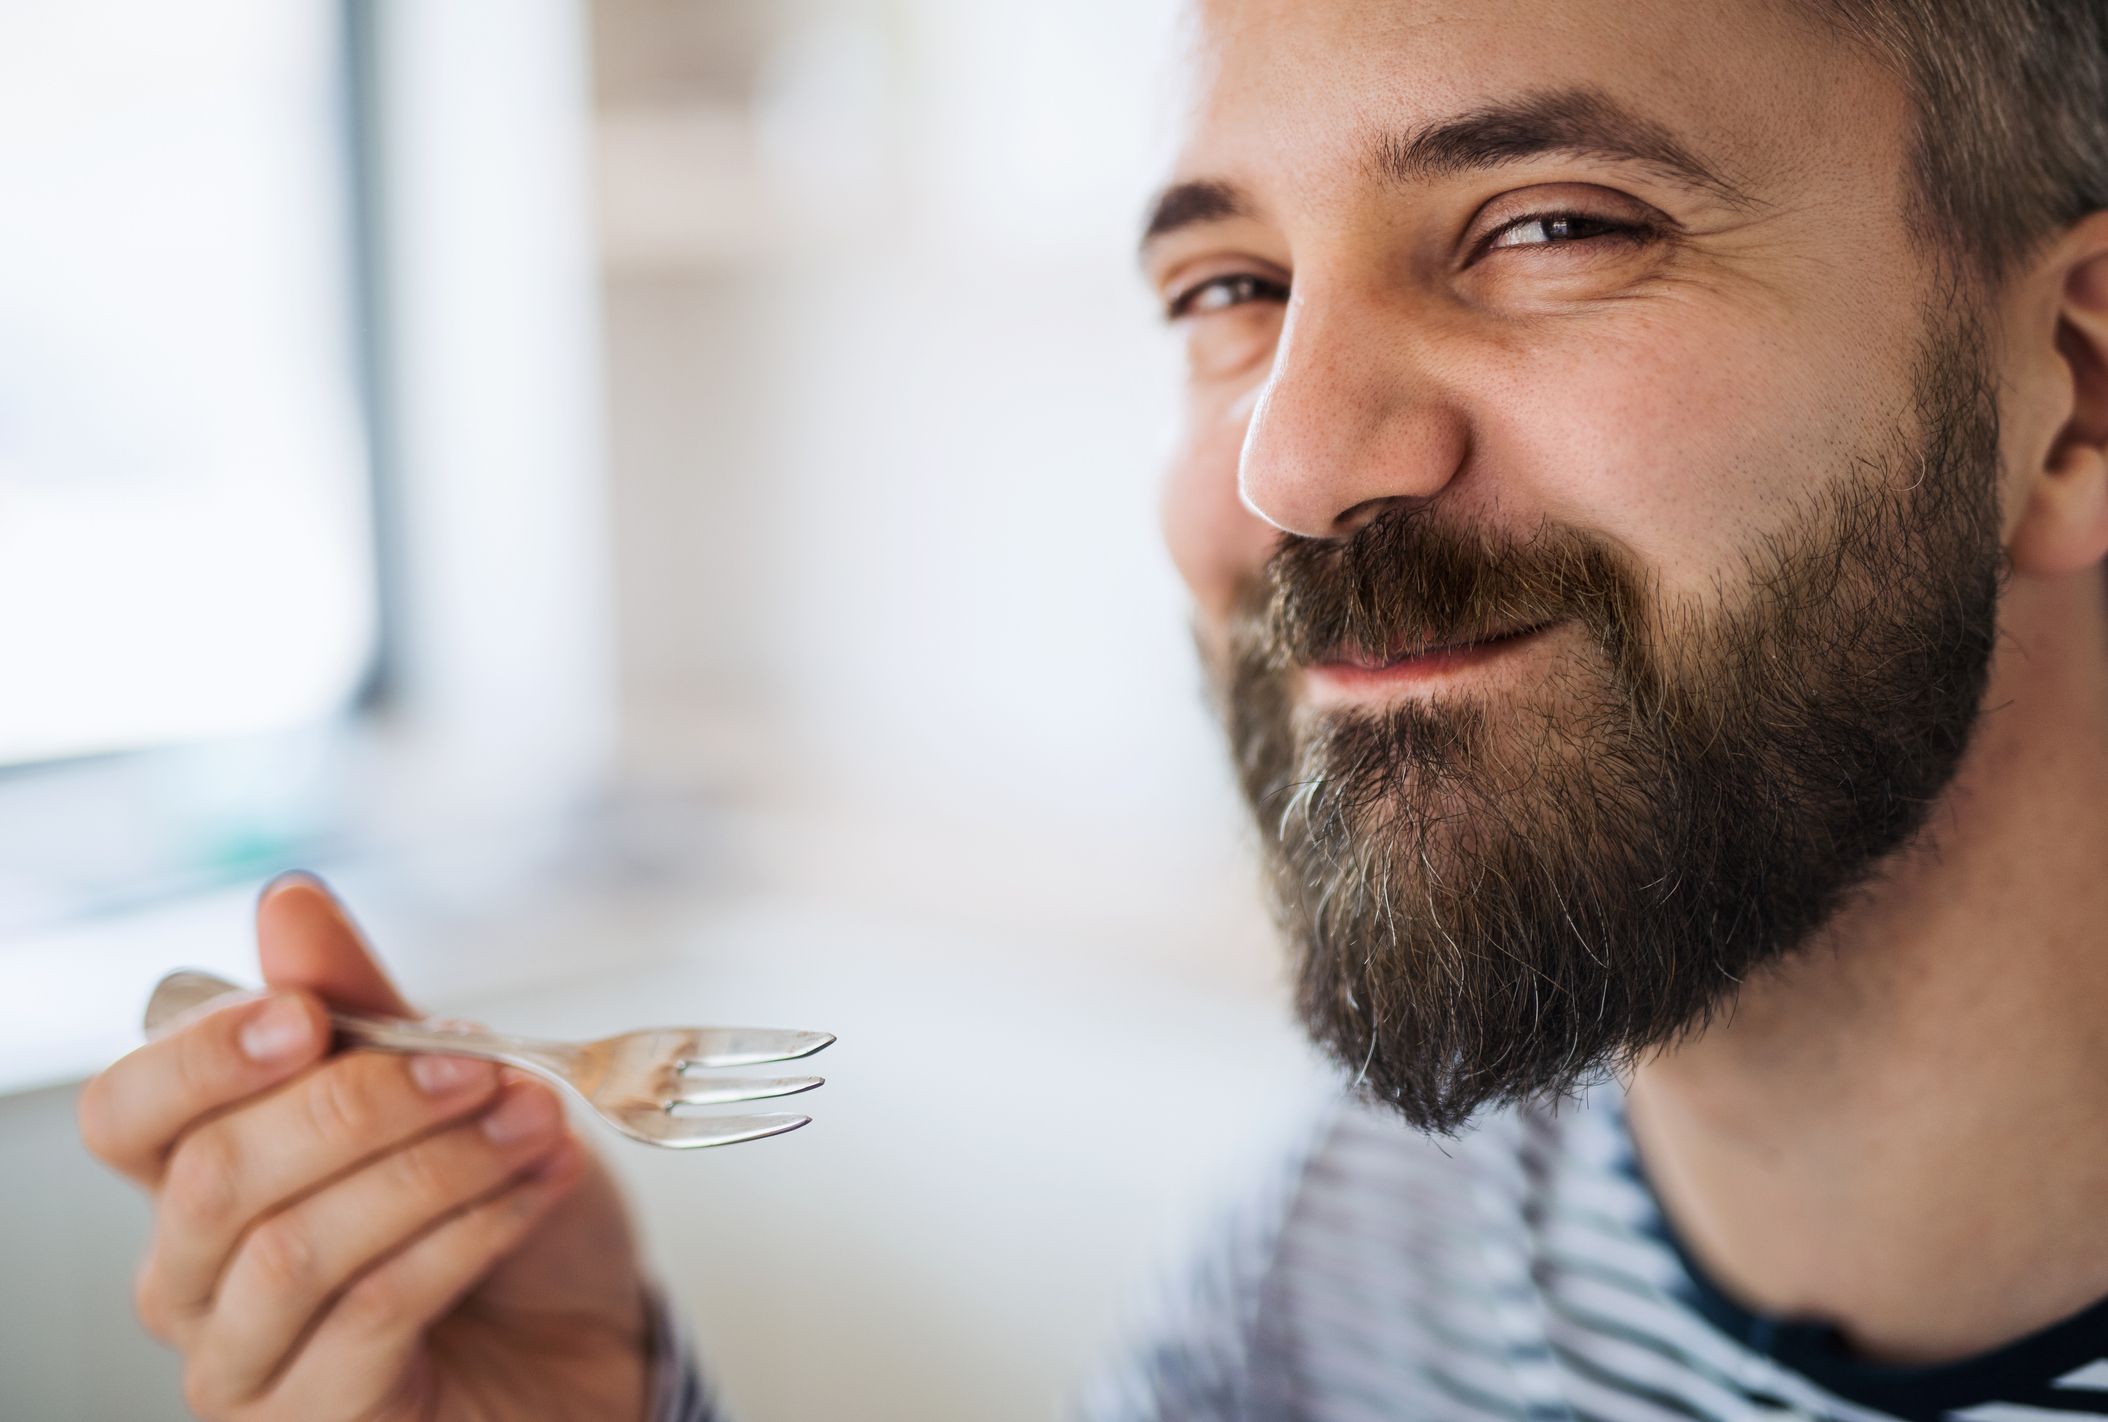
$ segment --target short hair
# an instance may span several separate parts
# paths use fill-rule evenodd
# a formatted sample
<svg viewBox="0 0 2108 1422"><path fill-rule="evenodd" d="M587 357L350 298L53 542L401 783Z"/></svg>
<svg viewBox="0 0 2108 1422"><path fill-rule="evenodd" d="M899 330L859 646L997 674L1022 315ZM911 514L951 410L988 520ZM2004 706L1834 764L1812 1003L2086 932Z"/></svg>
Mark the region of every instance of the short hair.
<svg viewBox="0 0 2108 1422"><path fill-rule="evenodd" d="M1966 274L1995 285L2050 238L2093 211L2108 208L2108 0L1799 0L1904 81L1916 104L1911 221L1923 224Z"/></svg>

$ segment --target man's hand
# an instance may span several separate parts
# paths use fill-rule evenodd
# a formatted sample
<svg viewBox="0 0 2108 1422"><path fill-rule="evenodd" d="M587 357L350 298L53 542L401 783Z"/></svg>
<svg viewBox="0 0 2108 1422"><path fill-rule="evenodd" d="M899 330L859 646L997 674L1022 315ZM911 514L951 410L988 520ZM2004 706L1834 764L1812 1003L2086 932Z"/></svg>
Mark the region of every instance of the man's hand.
<svg viewBox="0 0 2108 1422"><path fill-rule="evenodd" d="M77 1118L88 1149L153 1195L154 1236L136 1279L135 1306L146 1329L184 1354L186 1402L204 1422L429 1422L641 1418L648 1342L639 1265L624 1202L604 1167L568 1130L554 1092L526 1075L475 1060L350 1050L330 1055L326 1007L412 1016L332 897L311 879L277 880L258 904L259 954L268 994L207 1009L122 1058L83 1088Z"/></svg>

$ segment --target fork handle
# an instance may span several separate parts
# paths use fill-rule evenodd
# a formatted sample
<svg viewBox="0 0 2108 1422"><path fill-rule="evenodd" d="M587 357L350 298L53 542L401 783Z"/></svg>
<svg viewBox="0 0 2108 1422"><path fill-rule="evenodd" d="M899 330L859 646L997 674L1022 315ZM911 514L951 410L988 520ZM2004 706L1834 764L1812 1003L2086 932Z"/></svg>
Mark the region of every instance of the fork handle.
<svg viewBox="0 0 2108 1422"><path fill-rule="evenodd" d="M431 1052L495 1060L562 1082L576 1051L566 1043L511 1036L482 1030L449 1027L408 1020L396 1020L333 1010L329 1013L333 1027L348 1040L367 1047L398 1052ZM169 973L157 984L144 1014L144 1026L150 1035L175 1018L219 998L248 991L240 985L199 970L184 969Z"/></svg>
<svg viewBox="0 0 2108 1422"><path fill-rule="evenodd" d="M332 1010L330 1015L333 1026L350 1042L373 1049L409 1053L438 1053L497 1061L533 1072L568 1086L568 1071L577 1051L568 1044L514 1036L470 1028L458 1028L405 1020L394 1020Z"/></svg>
<svg viewBox="0 0 2108 1422"><path fill-rule="evenodd" d="M245 991L240 985L199 970L181 969L169 973L156 985L144 1013L143 1026L149 1036L156 1034L167 1023L212 1000Z"/></svg>

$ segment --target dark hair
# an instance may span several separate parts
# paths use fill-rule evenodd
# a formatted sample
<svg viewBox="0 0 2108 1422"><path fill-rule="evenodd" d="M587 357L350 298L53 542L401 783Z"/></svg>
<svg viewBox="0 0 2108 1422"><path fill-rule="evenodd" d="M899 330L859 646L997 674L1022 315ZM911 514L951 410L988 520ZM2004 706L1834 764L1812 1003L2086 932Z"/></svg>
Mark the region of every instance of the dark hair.
<svg viewBox="0 0 2108 1422"><path fill-rule="evenodd" d="M1909 216L1939 235L1965 274L1996 283L2051 236L2092 211L2108 208L2108 0L1799 0L1904 81L1916 98L1916 209Z"/></svg>

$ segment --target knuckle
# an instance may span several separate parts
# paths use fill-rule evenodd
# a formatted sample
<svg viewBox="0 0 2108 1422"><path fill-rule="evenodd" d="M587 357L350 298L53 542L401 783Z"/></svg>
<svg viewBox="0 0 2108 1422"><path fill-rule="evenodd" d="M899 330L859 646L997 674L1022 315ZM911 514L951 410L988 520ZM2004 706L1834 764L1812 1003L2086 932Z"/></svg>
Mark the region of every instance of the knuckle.
<svg viewBox="0 0 2108 1422"><path fill-rule="evenodd" d="M165 1342L172 1338L172 1322L153 1259L150 1255L136 1271L133 1278L131 1298L134 1313L143 1328L152 1336Z"/></svg>
<svg viewBox="0 0 2108 1422"><path fill-rule="evenodd" d="M228 1415L226 1407L228 1401L223 1383L215 1368L194 1354L186 1361L182 1381L182 1392L186 1406L202 1422L217 1422Z"/></svg>
<svg viewBox="0 0 2108 1422"><path fill-rule="evenodd" d="M303 1097L310 1125L320 1141L355 1145L372 1137L384 1120L374 1072L363 1063L347 1058L312 1074Z"/></svg>
<svg viewBox="0 0 2108 1422"><path fill-rule="evenodd" d="M287 1212L268 1219L252 1230L241 1250L266 1290L276 1296L301 1295L312 1281L316 1260L313 1244L296 1216Z"/></svg>
<svg viewBox="0 0 2108 1422"><path fill-rule="evenodd" d="M239 1165L231 1137L225 1130L209 1126L193 1132L179 1142L171 1156L162 1189L163 1205L179 1220L192 1227L224 1225L233 1215L239 1200Z"/></svg>
<svg viewBox="0 0 2108 1422"><path fill-rule="evenodd" d="M78 1095L75 1105L76 1128L83 1144L92 1156L106 1164L114 1164L124 1152L124 1146L116 1137L109 1104L106 1070L87 1082Z"/></svg>

